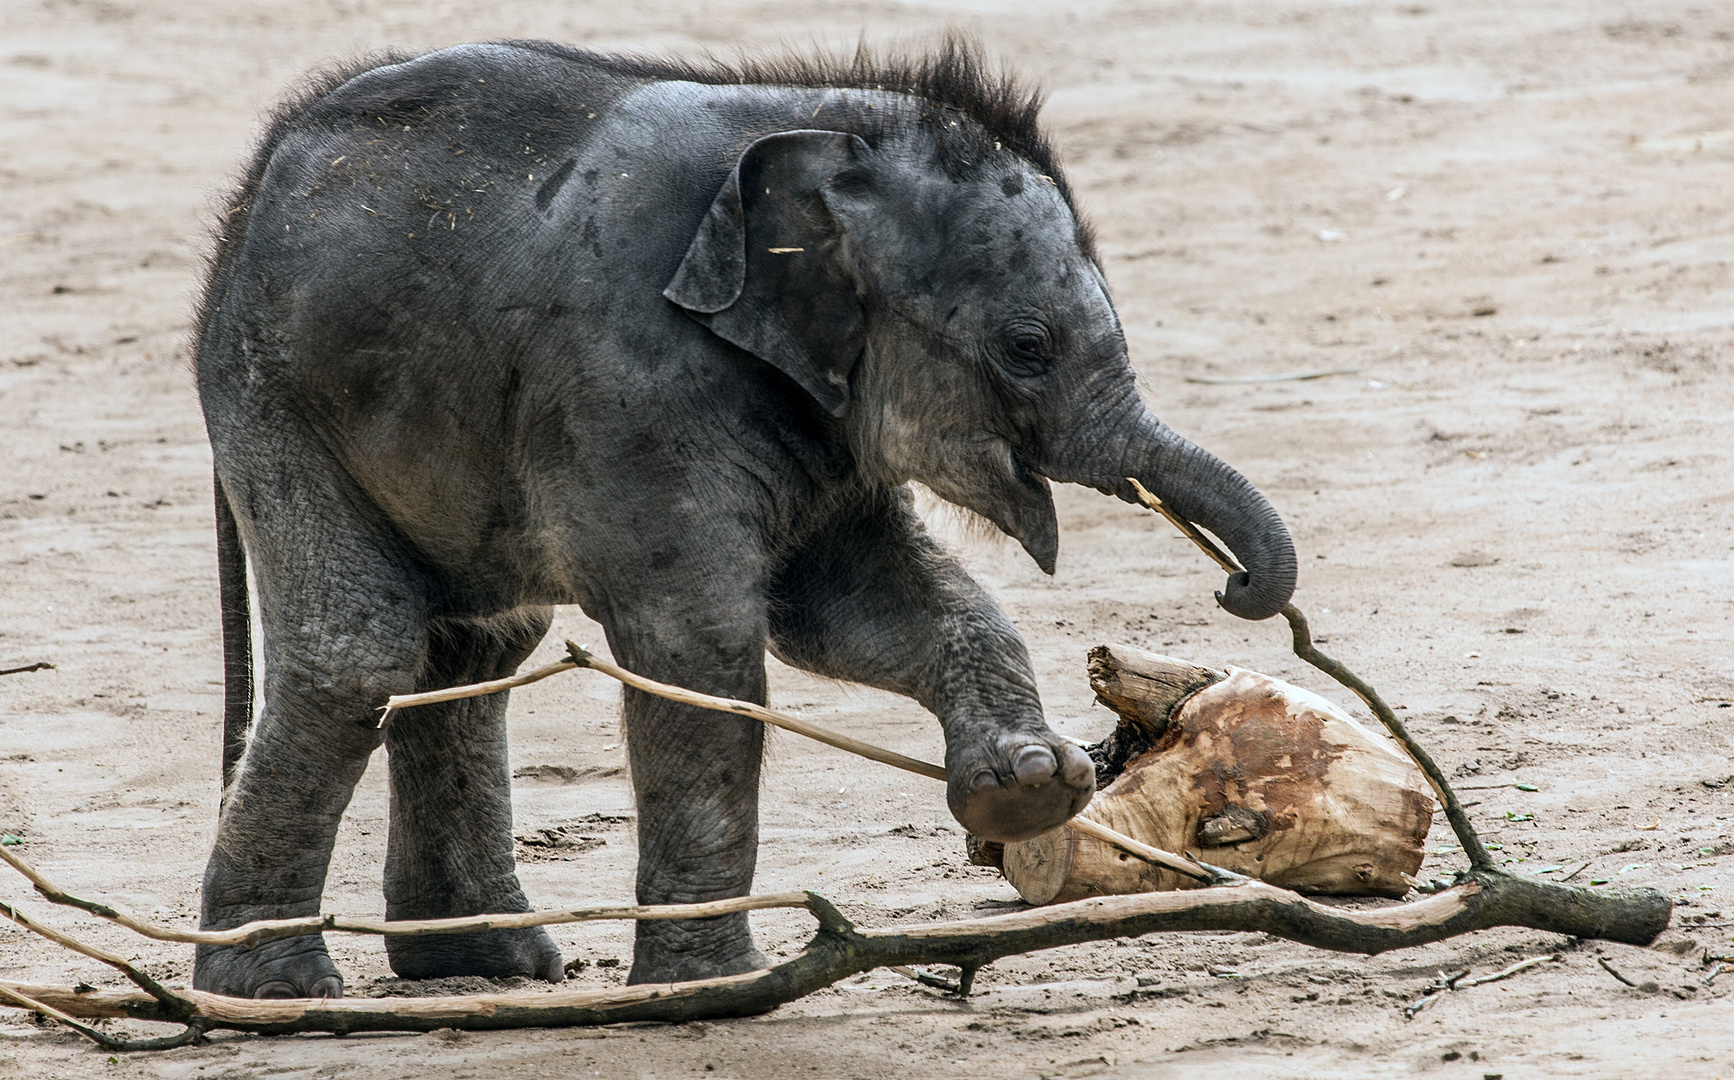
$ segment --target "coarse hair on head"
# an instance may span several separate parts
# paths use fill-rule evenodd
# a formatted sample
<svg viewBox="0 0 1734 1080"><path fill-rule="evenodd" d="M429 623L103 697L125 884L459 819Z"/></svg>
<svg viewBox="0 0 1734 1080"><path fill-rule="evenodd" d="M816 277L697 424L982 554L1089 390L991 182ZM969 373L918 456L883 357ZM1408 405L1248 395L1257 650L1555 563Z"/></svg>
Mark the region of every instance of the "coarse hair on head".
<svg viewBox="0 0 1734 1080"><path fill-rule="evenodd" d="M913 118L933 134L938 164L954 175L970 173L1000 147L1027 160L1055 186L1078 223L1078 243L1088 258L1096 260L1094 233L1077 207L1055 150L1038 121L1045 96L1041 88L1030 86L1004 66L991 65L978 41L956 31L947 31L934 46L876 52L862 40L850 54L819 49L741 56L731 61L709 56L695 62L637 54L601 54L541 41L506 41L502 44L596 66L622 78L685 81L717 86L767 86L847 90L868 90L905 95L920 105ZM858 117L862 125L851 129L871 142L896 117Z"/></svg>
<svg viewBox="0 0 1734 1080"><path fill-rule="evenodd" d="M850 131L870 142L911 127L926 134L937 166L954 178L981 176L1003 150L1024 159L1057 189L1076 221L1076 241L1086 257L1098 262L1092 230L1078 210L1055 151L1038 122L1044 95L1002 66L991 65L976 40L948 31L935 45L875 53L863 40L850 55L817 49L740 57L730 62L711 56L692 61L643 55L605 54L544 41L508 40L489 44L576 64L621 82L672 80L719 86L756 86L871 91L906 98L906 108L852 108L844 117L823 119L817 123ZM309 122L328 122L355 105L336 106L333 93L367 73L419 59L415 54L387 51L317 69L269 113L245 173L225 198L213 232L206 281L195 314L195 326L206 324L273 153L292 129ZM402 110L405 100L367 101L369 109ZM423 95L411 95L411 103L424 105Z"/></svg>

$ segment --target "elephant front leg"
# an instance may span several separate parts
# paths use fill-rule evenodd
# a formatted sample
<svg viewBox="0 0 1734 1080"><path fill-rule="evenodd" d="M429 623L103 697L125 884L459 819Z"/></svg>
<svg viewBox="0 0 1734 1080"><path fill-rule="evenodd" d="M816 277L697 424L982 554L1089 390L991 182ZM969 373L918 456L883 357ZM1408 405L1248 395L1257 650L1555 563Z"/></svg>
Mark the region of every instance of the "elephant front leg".
<svg viewBox="0 0 1734 1080"><path fill-rule="evenodd" d="M638 815L637 901L644 904L696 903L746 895L753 884L758 840L758 797L765 730L757 721L683 705L628 689L624 699L625 726ZM653 632L610 632L611 646L623 664L637 673L704 692L761 703L765 702L764 622L754 617L712 622L689 612L678 617ZM703 920L638 921L631 983L680 981L746 972L770 965L753 941L745 913Z"/></svg>
<svg viewBox="0 0 1734 1080"><path fill-rule="evenodd" d="M814 538L786 565L773 596L772 645L783 660L820 675L864 683L910 696L935 713L945 734L949 808L958 821L978 836L1004 842L1027 839L1055 827L1083 809L1094 793L1094 767L1085 753L1045 724L1025 644L1009 620L955 560L939 549L903 501L888 493Z"/></svg>
<svg viewBox="0 0 1734 1080"><path fill-rule="evenodd" d="M506 715L507 693L417 707L395 715L384 733L390 771L390 829L384 879L388 920L430 919L531 910L515 872ZM453 934L385 938L391 969L402 978L422 979L466 975L497 977L528 976L559 982L563 977L563 957L551 936L542 927ZM436 623L431 629L428 662L418 682L423 690L495 679L516 670L546 631L548 613L537 611L524 618L512 614L490 621Z"/></svg>

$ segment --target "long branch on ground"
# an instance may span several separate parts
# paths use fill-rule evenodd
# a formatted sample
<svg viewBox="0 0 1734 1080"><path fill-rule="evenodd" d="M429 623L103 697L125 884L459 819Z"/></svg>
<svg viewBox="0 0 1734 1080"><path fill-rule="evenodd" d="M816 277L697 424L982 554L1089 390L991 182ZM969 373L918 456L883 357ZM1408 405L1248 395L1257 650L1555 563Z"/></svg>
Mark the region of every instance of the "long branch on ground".
<svg viewBox="0 0 1734 1080"><path fill-rule="evenodd" d="M1257 931L1333 951L1378 954L1501 925L1647 946L1668 925L1673 903L1651 887L1597 891L1498 870L1439 768L1370 685L1313 645L1306 617L1291 603L1284 606L1295 654L1350 689L1370 708L1429 779L1471 864L1452 887L1420 900L1367 912L1330 907L1281 888L1216 871L1216 886L1192 891L1099 897L995 917L898 929L860 931L823 898L810 892L661 907L630 906L394 923L334 915L256 923L221 931L183 931L144 922L111 907L67 893L16 853L0 850L0 856L50 902L86 911L156 940L251 946L263 940L333 931L380 935L447 933L585 921L708 917L773 907L805 907L819 922L819 931L799 955L770 969L722 978L616 989L409 999L254 1001L192 991L170 992L132 965L0 904L0 911L28 930L124 971L144 992L96 991L0 981L0 1003L48 1015L110 1049L151 1049L179 1045L215 1028L270 1033L580 1026L643 1020L680 1021L763 1013L866 970L938 963L958 966L957 994L967 995L980 967L1007 956L1086 942L1177 931ZM752 716L883 763L942 778L943 770L747 703L648 682L569 643L569 659L523 676L425 696L430 700L486 693L580 667L593 667L623 682L707 708ZM183 1033L160 1040L121 1041L77 1021L114 1017L182 1023ZM1143 504L1163 515L1227 573L1244 573L1227 553L1133 480ZM1455 978L1408 1008L1409 1017L1455 985ZM1538 961L1522 962L1484 981L1506 977ZM1195 877L1216 870L1199 864L1186 867ZM385 713L419 702L395 699Z"/></svg>

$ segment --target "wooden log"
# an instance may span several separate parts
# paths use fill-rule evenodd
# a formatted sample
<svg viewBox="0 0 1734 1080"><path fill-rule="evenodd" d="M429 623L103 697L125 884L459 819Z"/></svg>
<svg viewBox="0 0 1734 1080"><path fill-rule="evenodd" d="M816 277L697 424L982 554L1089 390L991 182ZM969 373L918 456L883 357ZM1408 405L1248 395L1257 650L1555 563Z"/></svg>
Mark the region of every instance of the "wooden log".
<svg viewBox="0 0 1734 1080"><path fill-rule="evenodd" d="M1175 707L1197 692L1226 678L1226 672L1134 648L1109 644L1094 647L1088 656L1087 667L1091 686L1099 702L1114 711L1126 722L1155 737L1162 734Z"/></svg>
<svg viewBox="0 0 1734 1080"><path fill-rule="evenodd" d="M1089 812L1095 820L1131 837L1168 850L1194 850L1215 865L1300 892L1401 897L1420 866L1434 805L1427 779L1390 740L1366 728L1319 695L1252 671L1221 672L1124 646L1108 646L1092 651L1089 672L1099 698L1123 718L1119 730L1094 753L1106 772L1114 771L1116 753L1143 739L1113 775L1103 776ZM1004 849L1005 874L1026 900L1041 905L1098 896L1198 887L1196 882L1137 860L1074 830L1058 829Z"/></svg>

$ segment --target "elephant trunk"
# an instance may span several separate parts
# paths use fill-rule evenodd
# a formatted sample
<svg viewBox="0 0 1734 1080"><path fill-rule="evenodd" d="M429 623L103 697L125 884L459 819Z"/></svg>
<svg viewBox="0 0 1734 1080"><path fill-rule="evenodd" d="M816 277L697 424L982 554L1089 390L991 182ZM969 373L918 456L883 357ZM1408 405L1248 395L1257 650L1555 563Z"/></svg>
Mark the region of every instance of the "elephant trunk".
<svg viewBox="0 0 1734 1080"><path fill-rule="evenodd" d="M1184 518L1210 531L1222 540L1246 570L1231 576L1224 590L1216 594L1219 604L1234 616L1259 621L1277 614L1292 596L1296 582L1297 562L1292 540L1283 521L1263 494L1235 469L1177 433L1151 415L1141 402L1133 402L1091 440L1094 446L1062 471L1073 475L1051 477L1083 483L1136 504L1137 497L1127 478L1134 478Z"/></svg>

